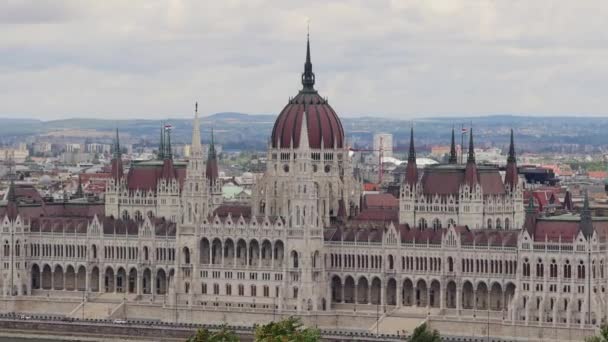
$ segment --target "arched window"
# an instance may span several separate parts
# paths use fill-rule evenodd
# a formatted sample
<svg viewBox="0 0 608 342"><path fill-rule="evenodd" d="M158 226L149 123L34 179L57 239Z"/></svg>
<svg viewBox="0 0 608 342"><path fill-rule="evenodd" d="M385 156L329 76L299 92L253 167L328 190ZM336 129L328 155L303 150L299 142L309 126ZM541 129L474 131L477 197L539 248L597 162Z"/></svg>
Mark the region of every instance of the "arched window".
<svg viewBox="0 0 608 342"><path fill-rule="evenodd" d="M509 218L505 218L504 224L504 228L505 230L509 230L510 228L510 222Z"/></svg>
<svg viewBox="0 0 608 342"><path fill-rule="evenodd" d="M5 257L9 257L10 253L10 247L8 241L9 240L5 240L4 249L4 255Z"/></svg>
<svg viewBox="0 0 608 342"><path fill-rule="evenodd" d="M536 267L536 276L540 278L544 277L544 265L541 259L538 259Z"/></svg>
<svg viewBox="0 0 608 342"><path fill-rule="evenodd" d="M500 218L497 218L496 221L496 229L502 229L502 226Z"/></svg>
<svg viewBox="0 0 608 342"><path fill-rule="evenodd" d="M293 264L293 268L297 268L299 267L298 254L296 251L292 251L291 254Z"/></svg>
<svg viewBox="0 0 608 342"><path fill-rule="evenodd" d="M571 278L571 265L569 261L570 260L566 260L564 266L564 278Z"/></svg>
<svg viewBox="0 0 608 342"><path fill-rule="evenodd" d="M125 210L122 212L122 216L121 216L123 220L128 220L129 218L129 214L127 210Z"/></svg>
<svg viewBox="0 0 608 342"><path fill-rule="evenodd" d="M550 277L553 278L557 278L557 265L555 260L554 258L551 262L550 269Z"/></svg>
<svg viewBox="0 0 608 342"><path fill-rule="evenodd" d="M577 273L578 279L584 279L585 277L585 266L582 260L579 263Z"/></svg>
<svg viewBox="0 0 608 342"><path fill-rule="evenodd" d="M489 218L487 221L487 227L488 229L492 229L492 219Z"/></svg>
<svg viewBox="0 0 608 342"><path fill-rule="evenodd" d="M528 259L526 259L528 258L524 259L523 268L523 276L525 277L529 277L530 275L530 265Z"/></svg>
<svg viewBox="0 0 608 342"><path fill-rule="evenodd" d="M143 220L143 216L140 211L136 211L135 214L135 220L139 221Z"/></svg>
<svg viewBox="0 0 608 342"><path fill-rule="evenodd" d="M448 221L448 227L452 227L456 226L456 223L454 219L450 218Z"/></svg>
<svg viewBox="0 0 608 342"><path fill-rule="evenodd" d="M15 250L15 256L19 257L20 255L20 244L19 240L16 241Z"/></svg>

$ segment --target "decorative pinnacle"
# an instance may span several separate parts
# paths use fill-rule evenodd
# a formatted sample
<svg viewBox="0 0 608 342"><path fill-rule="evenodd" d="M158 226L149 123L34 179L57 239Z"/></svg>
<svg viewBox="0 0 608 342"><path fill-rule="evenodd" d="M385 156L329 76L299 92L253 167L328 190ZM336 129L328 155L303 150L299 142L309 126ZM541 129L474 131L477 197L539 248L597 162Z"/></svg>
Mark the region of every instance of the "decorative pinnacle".
<svg viewBox="0 0 608 342"><path fill-rule="evenodd" d="M452 127L451 140L451 144L449 160L448 159L449 164L456 164L458 163L457 156L455 141L455 136L454 127Z"/></svg>
<svg viewBox="0 0 608 342"><path fill-rule="evenodd" d="M510 143L507 161L509 163L514 163L516 162L516 158L514 144L514 138L513 129L511 129L510 136Z"/></svg>
<svg viewBox="0 0 608 342"><path fill-rule="evenodd" d="M416 154L415 150L414 141L413 124L411 127L410 138L410 142L408 158L408 162L416 162Z"/></svg>
<svg viewBox="0 0 608 342"><path fill-rule="evenodd" d="M304 67L304 71L302 75L302 81L303 89L306 90L313 91L315 82L315 75L312 69L311 57L310 50L310 43L309 34L307 34L307 44L306 59Z"/></svg>

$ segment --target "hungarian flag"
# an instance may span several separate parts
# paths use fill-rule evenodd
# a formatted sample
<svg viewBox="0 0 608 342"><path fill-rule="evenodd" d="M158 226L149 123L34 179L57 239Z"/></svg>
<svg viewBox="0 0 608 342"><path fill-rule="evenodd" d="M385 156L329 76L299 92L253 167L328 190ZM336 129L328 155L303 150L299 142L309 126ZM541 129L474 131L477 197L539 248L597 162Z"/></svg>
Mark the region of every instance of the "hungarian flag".
<svg viewBox="0 0 608 342"><path fill-rule="evenodd" d="M165 124L164 127L165 130L172 130L173 126L170 124Z"/></svg>
<svg viewBox="0 0 608 342"><path fill-rule="evenodd" d="M468 131L468 129L464 127L462 127L461 130L461 134L466 134Z"/></svg>

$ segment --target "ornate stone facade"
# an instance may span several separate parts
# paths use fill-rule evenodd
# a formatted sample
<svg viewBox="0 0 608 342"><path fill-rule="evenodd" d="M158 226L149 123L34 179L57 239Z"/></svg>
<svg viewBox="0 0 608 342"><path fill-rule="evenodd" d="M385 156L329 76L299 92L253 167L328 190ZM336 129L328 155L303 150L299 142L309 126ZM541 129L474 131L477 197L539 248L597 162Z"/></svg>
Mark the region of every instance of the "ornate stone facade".
<svg viewBox="0 0 608 342"><path fill-rule="evenodd" d="M380 310L390 316L405 307L408 314L470 317L486 315L529 324L577 326L606 321L606 273L608 220L592 220L586 204L581 216L540 217L533 205L524 211L522 182L518 179L512 140L505 179L495 168L475 164L472 133L467 164L458 165L453 154L449 164L426 167L418 176L412 132L409 163L398 206L391 208L364 208L360 184L354 177L342 126L336 113L314 88L309 45L301 92L289 102L278 118L269 142L267 171L256 183L250 206L222 203L216 156L213 143L207 160L203 160L198 110L195 114L191 157L187 164L174 162L170 154L170 135L161 131L162 140L160 160L133 164L124 172L117 135L112 164L113 178L108 185L105 203L91 202L84 198L61 203L46 203L27 188L12 184L2 207L0 239L3 255L0 283L3 296L122 296L125 301L175 304L180 307L245 308L268 315L269 310L294 313L348 312L366 316Z"/></svg>

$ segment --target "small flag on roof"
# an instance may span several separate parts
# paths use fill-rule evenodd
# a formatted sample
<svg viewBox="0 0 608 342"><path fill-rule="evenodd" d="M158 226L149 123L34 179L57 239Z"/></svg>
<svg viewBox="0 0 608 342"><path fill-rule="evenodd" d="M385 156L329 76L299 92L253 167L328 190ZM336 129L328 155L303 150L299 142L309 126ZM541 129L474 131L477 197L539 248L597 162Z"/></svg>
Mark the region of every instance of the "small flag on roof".
<svg viewBox="0 0 608 342"><path fill-rule="evenodd" d="M165 124L164 127L165 130L170 130L174 127L170 124Z"/></svg>

